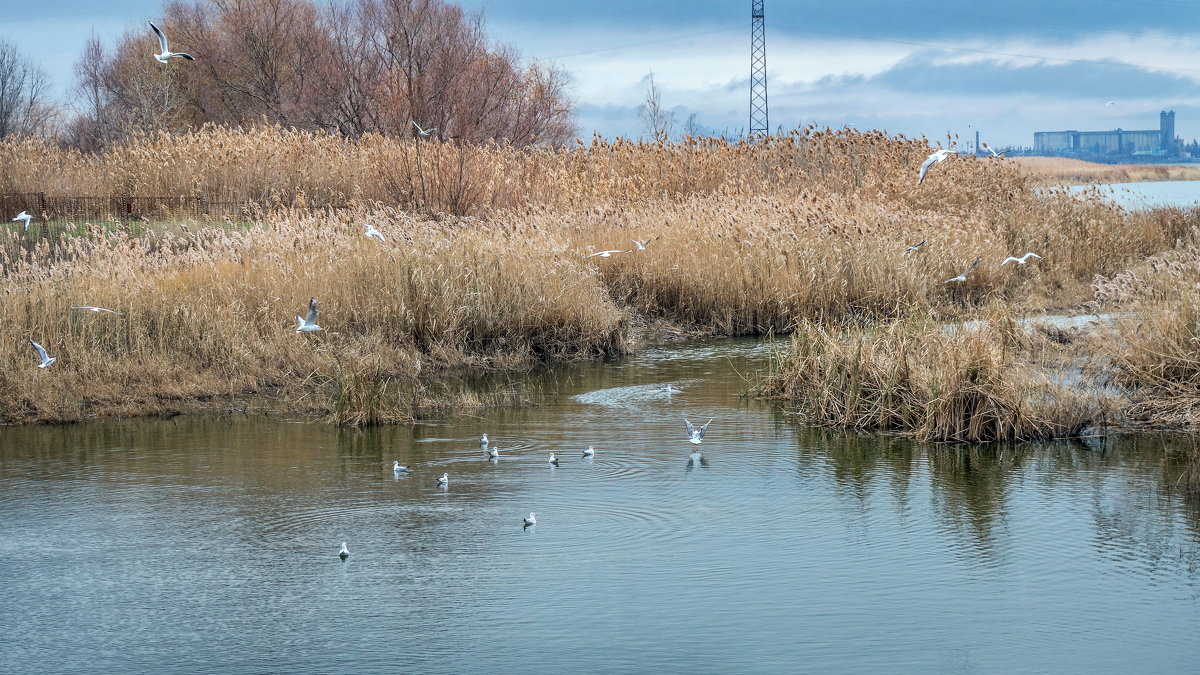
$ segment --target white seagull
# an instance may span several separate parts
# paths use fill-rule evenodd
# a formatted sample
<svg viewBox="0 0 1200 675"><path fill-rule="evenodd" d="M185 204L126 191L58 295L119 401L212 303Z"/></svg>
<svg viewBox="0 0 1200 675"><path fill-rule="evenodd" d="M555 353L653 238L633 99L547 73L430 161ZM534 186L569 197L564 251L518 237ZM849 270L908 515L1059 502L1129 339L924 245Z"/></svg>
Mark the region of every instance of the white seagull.
<svg viewBox="0 0 1200 675"><path fill-rule="evenodd" d="M182 58L191 61L195 60L193 56L185 53L176 53L169 51L166 36L157 26L150 22L151 27L157 35L160 43L161 53L153 55L155 59L162 63L167 63L170 58Z"/></svg>
<svg viewBox="0 0 1200 675"><path fill-rule="evenodd" d="M303 332L310 332L324 330L316 323L318 312L316 298L310 298L309 309L307 316L303 318L299 316L296 317L298 325L296 329L296 333Z"/></svg>
<svg viewBox="0 0 1200 675"><path fill-rule="evenodd" d="M40 359L40 363L38 367L43 369L51 365L56 361L56 357L49 357L45 349L39 344L31 339L29 341L36 351Z"/></svg>
<svg viewBox="0 0 1200 675"><path fill-rule="evenodd" d="M498 459L499 455L499 448L491 448L486 450L488 457L492 459Z"/></svg>
<svg viewBox="0 0 1200 675"><path fill-rule="evenodd" d="M615 253L631 252L633 250L605 250L583 256L583 258L587 258L599 256L600 257L609 257Z"/></svg>
<svg viewBox="0 0 1200 675"><path fill-rule="evenodd" d="M588 448L583 451L583 458L595 456L595 451L593 446L588 446Z"/></svg>
<svg viewBox="0 0 1200 675"><path fill-rule="evenodd" d="M646 250L647 245L652 241L653 241L654 237L652 237L644 241L632 240L636 247L638 251Z"/></svg>
<svg viewBox="0 0 1200 675"><path fill-rule="evenodd" d="M536 512L530 512L529 516L523 519L523 527L528 527L536 524Z"/></svg>
<svg viewBox="0 0 1200 675"><path fill-rule="evenodd" d="M398 461L394 460L393 465L393 470L395 474L406 473L409 471L409 467L406 465L400 465Z"/></svg>
<svg viewBox="0 0 1200 675"><path fill-rule="evenodd" d="M667 383L667 384L660 387L658 390L669 394L672 393L678 393L683 390L674 387L671 383Z"/></svg>
<svg viewBox="0 0 1200 675"><path fill-rule="evenodd" d="M382 242L386 242L383 236L373 225L367 223L363 225L365 229L364 236L370 238L372 237L377 239Z"/></svg>
<svg viewBox="0 0 1200 675"><path fill-rule="evenodd" d="M973 270L978 265L982 258L977 257L975 261L965 270L959 275L945 281L944 283L961 282L965 282L967 274Z"/></svg>
<svg viewBox="0 0 1200 675"><path fill-rule="evenodd" d="M986 142L982 142L980 145L983 149L988 150L994 157L998 157L1002 156L1010 151L1007 150L998 152L989 146Z"/></svg>
<svg viewBox="0 0 1200 675"><path fill-rule="evenodd" d="M707 427L711 423L712 418L698 429L695 428L685 416L685 423L689 438L689 443L697 445L701 443Z"/></svg>
<svg viewBox="0 0 1200 675"><path fill-rule="evenodd" d="M350 555L346 542L343 542L340 550L338 554L341 559L344 560Z"/></svg>
<svg viewBox="0 0 1200 675"><path fill-rule="evenodd" d="M442 476L438 478L437 482L440 487L444 485L448 486L448 473L444 472Z"/></svg>
<svg viewBox="0 0 1200 675"><path fill-rule="evenodd" d="M918 243L913 245L908 246L905 250L905 252L916 251L926 243L927 243L927 238Z"/></svg>
<svg viewBox="0 0 1200 675"><path fill-rule="evenodd" d="M1115 101L1110 100L1108 101L1107 101L1105 105L1106 107L1115 106Z"/></svg>
<svg viewBox="0 0 1200 675"><path fill-rule="evenodd" d="M429 136L432 132L436 130L436 127L432 127L428 129L424 129L413 119L412 123L416 128L419 135L425 137Z"/></svg>
<svg viewBox="0 0 1200 675"><path fill-rule="evenodd" d="M552 451L549 456L548 463L555 466L559 465L559 461Z"/></svg>
<svg viewBox="0 0 1200 675"><path fill-rule="evenodd" d="M1010 262L1015 262L1022 265L1026 263L1030 257L1041 259L1041 256L1032 252L1028 252L1023 256L1019 257L1009 256L1001 263L1002 266Z"/></svg>
<svg viewBox="0 0 1200 675"><path fill-rule="evenodd" d="M12 219L13 222L21 220L25 221L24 222L24 231L28 230L29 226L32 216L25 211L23 211L18 215Z"/></svg>
<svg viewBox="0 0 1200 675"><path fill-rule="evenodd" d="M486 433L483 433L480 438L480 448L486 448L489 443L488 437Z"/></svg>
<svg viewBox="0 0 1200 675"><path fill-rule="evenodd" d="M947 149L940 149L927 157L921 165L919 171L918 184L922 183L930 167L936 163L944 160L951 155L951 151Z"/></svg>
<svg viewBox="0 0 1200 675"><path fill-rule="evenodd" d="M71 309L85 310L97 313L103 312L117 314L122 314L122 312L112 310L100 307L92 306L70 306Z"/></svg>

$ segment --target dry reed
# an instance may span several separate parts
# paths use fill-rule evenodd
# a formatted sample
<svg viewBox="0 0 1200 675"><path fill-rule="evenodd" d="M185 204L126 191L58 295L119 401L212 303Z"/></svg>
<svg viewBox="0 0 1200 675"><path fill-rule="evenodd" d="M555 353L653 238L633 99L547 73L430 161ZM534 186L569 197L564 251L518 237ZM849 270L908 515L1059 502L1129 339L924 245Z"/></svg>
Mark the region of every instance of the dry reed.
<svg viewBox="0 0 1200 675"><path fill-rule="evenodd" d="M10 229L0 237L0 345L0 397L5 421L57 420L162 409L195 398L270 394L291 409L317 410L344 424L409 420L434 395L422 387L431 371L454 366L489 368L625 351L635 325L674 323L727 334L783 332L802 320L848 322L920 314L954 318L999 301L1026 308L1082 302L1094 275L1115 275L1149 255L1171 248L1197 222L1194 212L1125 213L1099 199L1038 192L1010 162L951 158L916 186L916 168L929 150L924 141L842 130L801 130L755 144L696 138L677 143L593 142L558 150L414 141L368 136L356 140L276 128L236 131L212 127L179 135L153 134L97 155L82 155L30 140L0 141L4 188L21 192L246 199L263 205L251 226L221 228L181 221L133 237L122 221L28 236ZM322 333L295 335L290 322L312 296L321 306ZM45 372L33 367L28 338L37 339L61 360ZM653 238L647 250L585 260L582 254ZM1000 259L1029 249L1045 256L1038 264L1000 268ZM977 256L985 259L965 284L942 284ZM77 304L109 305L125 314L100 316L67 310ZM386 245L361 236L367 220L386 233ZM913 254L903 248L922 239L929 242Z"/></svg>

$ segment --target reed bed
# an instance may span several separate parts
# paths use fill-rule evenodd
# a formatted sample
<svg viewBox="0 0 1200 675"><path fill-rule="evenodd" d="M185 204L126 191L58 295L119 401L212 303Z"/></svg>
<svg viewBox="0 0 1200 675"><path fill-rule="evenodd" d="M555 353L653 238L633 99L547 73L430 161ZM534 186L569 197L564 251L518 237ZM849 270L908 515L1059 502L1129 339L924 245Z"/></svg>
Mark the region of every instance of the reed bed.
<svg viewBox="0 0 1200 675"><path fill-rule="evenodd" d="M1109 405L1099 392L1082 390L1063 384L1034 363L1037 351L1053 348L1008 317L1000 316L967 326L947 327L920 316L879 325L833 327L812 322L801 323L793 335L790 349L777 360L776 373L761 384L759 394L792 402L800 419L809 424L909 433L924 441L990 442L1071 437L1106 422Z"/></svg>
<svg viewBox="0 0 1200 675"><path fill-rule="evenodd" d="M1174 180L1200 180L1200 165L1107 164L1059 157L1012 157L1011 161L1032 179L1034 183L1044 186L1055 186L1096 183L1117 183Z"/></svg>
<svg viewBox="0 0 1200 675"><path fill-rule="evenodd" d="M1029 178L1008 161L955 157L937 166L919 187L915 171L930 149L925 141L841 130L804 129L753 144L701 138L669 143L594 140L563 149L476 146L370 136L355 139L269 127L246 131L209 127L180 135L150 134L97 155L82 155L29 139L0 141L3 185L11 191L146 197L160 195L258 202L249 223L206 224L182 218L170 223L95 222L73 229L5 230L0 236L0 401L4 421L48 421L165 410L196 399L267 395L285 409L316 411L344 425L399 422L462 394L431 384L431 374L459 366L476 370L620 353L639 339L632 326L669 324L726 335L780 334L801 326L868 324L916 314L944 319L969 316L996 303L1031 310L1087 301L1095 275L1111 277L1180 242L1198 222L1194 211L1124 212L1099 198L1033 190ZM291 320L316 296L325 331L296 335ZM33 367L29 337L43 343L60 361L45 371ZM1000 267L1002 258L1029 250L1045 256L1035 264ZM593 250L633 248L633 240L651 240L646 250L584 259ZM984 260L964 284L943 284L978 256ZM67 309L82 304L110 307L122 315L96 315ZM364 221L385 232L384 244L361 236ZM480 403L523 400L521 395L498 395Z"/></svg>

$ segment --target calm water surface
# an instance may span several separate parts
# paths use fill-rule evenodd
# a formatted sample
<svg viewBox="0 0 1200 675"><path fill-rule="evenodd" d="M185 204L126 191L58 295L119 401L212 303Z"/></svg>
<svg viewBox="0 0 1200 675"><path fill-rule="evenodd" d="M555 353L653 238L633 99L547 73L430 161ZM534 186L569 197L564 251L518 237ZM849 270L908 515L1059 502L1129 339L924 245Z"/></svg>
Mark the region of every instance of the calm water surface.
<svg viewBox="0 0 1200 675"><path fill-rule="evenodd" d="M184 418L0 431L0 572L5 624L0 661L9 672L746 672L1194 672L1200 652L1200 507L1172 489L1176 474L1163 449L1177 440L1150 437L981 449L920 445L897 439L797 430L776 408L740 397L746 375L765 364L768 348L753 342L725 341L658 348L618 362L572 366L532 377L552 403L522 410L498 410L414 428L350 431L283 421ZM682 416L698 423L713 417L700 457L686 441ZM483 431L502 449L499 461L487 461L477 445ZM392 459L415 466L412 474L393 478ZM672 396L656 390L668 381L685 390ZM529 510L539 513L536 527L520 527ZM353 553L345 563L335 555L343 540ZM451 474L447 490L434 485L442 471ZM550 450L562 456L557 469L546 462ZM598 449L593 460L580 457L589 443Z"/></svg>
<svg viewBox="0 0 1200 675"><path fill-rule="evenodd" d="M1200 199L1200 181L1148 181L1144 182L1100 184L1099 186L1106 198L1127 209L1133 210L1160 207L1173 207L1186 208L1196 206ZM1077 185L1068 187L1070 191L1079 193L1095 186L1089 185Z"/></svg>

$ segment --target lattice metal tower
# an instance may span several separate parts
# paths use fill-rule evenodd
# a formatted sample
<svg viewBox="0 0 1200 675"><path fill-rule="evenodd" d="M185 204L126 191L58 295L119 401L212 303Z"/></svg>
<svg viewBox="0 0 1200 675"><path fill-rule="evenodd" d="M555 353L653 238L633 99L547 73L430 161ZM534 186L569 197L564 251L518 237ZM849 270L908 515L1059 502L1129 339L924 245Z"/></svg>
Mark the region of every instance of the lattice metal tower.
<svg viewBox="0 0 1200 675"><path fill-rule="evenodd" d="M764 0L752 0L751 70L750 113L750 135L767 134L769 129L767 96Z"/></svg>

